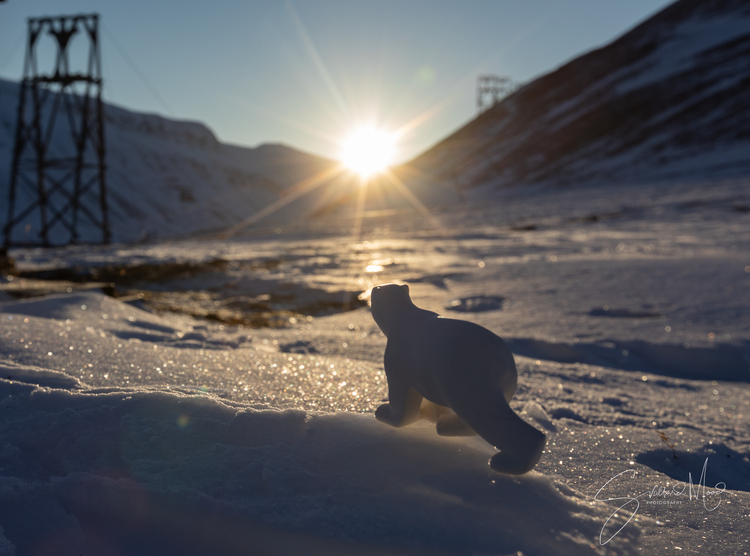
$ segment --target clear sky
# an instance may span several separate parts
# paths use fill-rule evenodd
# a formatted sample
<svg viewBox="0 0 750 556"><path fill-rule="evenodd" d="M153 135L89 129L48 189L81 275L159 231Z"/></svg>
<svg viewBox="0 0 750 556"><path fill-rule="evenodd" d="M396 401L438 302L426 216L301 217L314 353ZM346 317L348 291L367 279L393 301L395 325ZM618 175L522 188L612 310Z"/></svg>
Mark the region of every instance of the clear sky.
<svg viewBox="0 0 750 556"><path fill-rule="evenodd" d="M474 118L476 77L486 72L508 76L516 82L527 82L586 51L605 44L670 3L664 0L331 0L259 1L221 0L214 2L190 0L7 0L0 4L0 78L19 80L22 73L27 16L100 12L106 101L131 109L206 123L223 142L251 146L274 141L333 158L338 156L341 139L355 127L368 124L392 130L409 129L401 138L397 157L405 161Z"/></svg>

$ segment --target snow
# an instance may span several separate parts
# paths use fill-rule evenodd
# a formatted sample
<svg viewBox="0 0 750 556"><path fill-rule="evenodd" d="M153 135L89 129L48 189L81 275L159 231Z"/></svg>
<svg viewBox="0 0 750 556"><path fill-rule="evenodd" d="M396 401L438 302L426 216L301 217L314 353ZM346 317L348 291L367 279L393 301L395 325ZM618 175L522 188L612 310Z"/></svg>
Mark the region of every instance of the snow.
<svg viewBox="0 0 750 556"><path fill-rule="evenodd" d="M642 87L651 82L661 80L680 73L690 68L695 62L694 58L711 50L746 36L750 27L750 14L734 13L730 16L707 17L703 14L695 16L679 25L673 35L661 43L651 55L639 63L639 74L616 88L620 94Z"/></svg>
<svg viewBox="0 0 750 556"><path fill-rule="evenodd" d="M239 540L222 538L224 520L294 532L291 543L278 539L277 551L299 543L298 538L333 539L334 554L357 552L357 544L453 551L507 549L553 554L595 554L591 540L599 531L603 507L593 507L565 486L538 474L515 479L487 472L488 447L465 442L439 442L423 427L397 432L377 423L371 416L342 413L326 415L295 410L275 411L228 405L210 397L117 389L77 392L4 381L2 387L4 417L2 428L3 445L2 523L20 553L29 553L50 537L64 538L69 550L101 553L123 547L141 554L163 553L161 544L198 554ZM535 512L540 519L528 523L528 513ZM46 515L43 524L34 519ZM635 528L625 537L634 538Z"/></svg>
<svg viewBox="0 0 750 556"><path fill-rule="evenodd" d="M384 214L366 219L360 238L351 235L352 218L319 222L305 230L216 240L11 251L23 275L0 281L0 496L0 554L29 554L63 543L74 553L123 554L287 553L354 554L658 554L741 554L749 549L745 532L750 511L750 274L747 182L738 181L620 188L536 189L504 193L497 202L460 205L433 211L439 227L418 215ZM331 306L330 298L351 299L377 284L401 280L409 284L412 298L420 307L480 324L504 338L515 354L520 387L510 406L549 438L537 469L517 478L492 472L486 462L496 451L480 438L440 438L428 421L397 429L379 423L372 414L388 395L382 363L385 342L365 305ZM257 298L265 292L270 326L235 325L196 316L206 299L224 306ZM37 279L47 268L91 274L120 269L156 269L179 263L190 269L182 274L144 274L116 284L48 280ZM703 497L674 494L675 485L698 484L705 464Z"/></svg>

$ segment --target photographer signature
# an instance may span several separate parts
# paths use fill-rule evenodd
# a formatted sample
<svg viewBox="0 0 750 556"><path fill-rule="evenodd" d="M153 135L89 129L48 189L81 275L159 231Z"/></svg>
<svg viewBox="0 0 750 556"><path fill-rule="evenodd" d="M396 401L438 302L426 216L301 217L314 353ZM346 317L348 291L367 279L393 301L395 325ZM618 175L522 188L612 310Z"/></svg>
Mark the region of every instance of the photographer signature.
<svg viewBox="0 0 750 556"><path fill-rule="evenodd" d="M691 472L688 483L677 483L672 486L655 485L652 489L634 496L600 498L600 494L611 482L625 474L631 473L631 480L637 474L635 469L624 470L611 478L601 487L594 497L595 500L603 502L624 501L605 521L599 536L600 545L605 545L615 537L635 516L640 506L640 499L647 496L651 501L645 503L656 503L658 499L665 500L671 497L682 497L687 496L689 501L702 499L703 508L710 512L716 510L721 503L720 495L726 491L726 485L722 482L716 483L715 487L711 489L706 487L706 474L708 462L708 456L704 463L700 479L696 486L693 482ZM635 507L625 523L605 541L603 541L604 531L609 521L622 509L635 502ZM673 504L679 504L682 502L669 502Z"/></svg>

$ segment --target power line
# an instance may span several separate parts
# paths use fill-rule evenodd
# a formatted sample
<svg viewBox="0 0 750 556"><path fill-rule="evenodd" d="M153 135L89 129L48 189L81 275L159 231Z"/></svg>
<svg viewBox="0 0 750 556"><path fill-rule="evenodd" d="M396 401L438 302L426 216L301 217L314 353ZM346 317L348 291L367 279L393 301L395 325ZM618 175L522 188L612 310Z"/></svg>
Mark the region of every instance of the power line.
<svg viewBox="0 0 750 556"><path fill-rule="evenodd" d="M102 27L107 37L112 43L126 62L147 88L154 97L157 102L162 106L169 115L174 115L174 112L168 104L135 63L128 55L126 51L114 37L106 25L102 21Z"/></svg>
<svg viewBox="0 0 750 556"><path fill-rule="evenodd" d="M17 37L8 51L5 57L0 62L0 72L4 71L7 65L11 60L24 41L23 41L25 34L25 30L22 28Z"/></svg>

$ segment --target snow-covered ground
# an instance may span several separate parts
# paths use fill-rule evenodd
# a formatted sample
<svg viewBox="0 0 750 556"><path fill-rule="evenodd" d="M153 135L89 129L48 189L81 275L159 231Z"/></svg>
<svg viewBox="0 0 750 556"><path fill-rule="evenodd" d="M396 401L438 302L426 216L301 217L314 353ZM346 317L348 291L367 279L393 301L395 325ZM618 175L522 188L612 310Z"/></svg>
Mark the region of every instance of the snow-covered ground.
<svg viewBox="0 0 750 556"><path fill-rule="evenodd" d="M317 222L314 228L288 227L273 235L144 245L11 252L24 276L3 281L0 300L0 554L84 553L121 554L739 554L750 552L747 531L750 511L750 192L747 181L618 189L530 190L505 193L498 201L433 211L439 226L417 214L396 211L366 218L361 237L351 236L352 220ZM382 363L385 340L357 295L375 284L398 280L408 283L417 306L480 323L505 338L516 355L520 388L511 406L548 435L548 447L535 471L517 478L492 473L486 462L495 450L479 438L440 438L428 422L394 430L376 421L372 413L387 395ZM65 282L37 280L49 268Z"/></svg>

